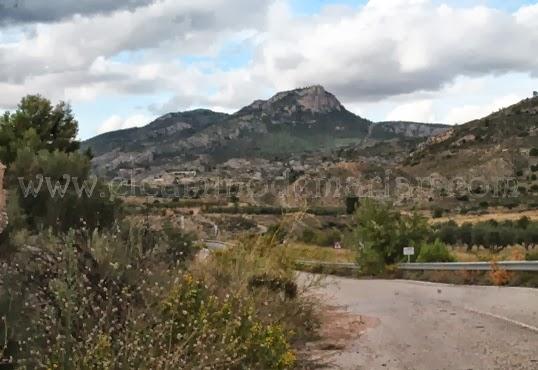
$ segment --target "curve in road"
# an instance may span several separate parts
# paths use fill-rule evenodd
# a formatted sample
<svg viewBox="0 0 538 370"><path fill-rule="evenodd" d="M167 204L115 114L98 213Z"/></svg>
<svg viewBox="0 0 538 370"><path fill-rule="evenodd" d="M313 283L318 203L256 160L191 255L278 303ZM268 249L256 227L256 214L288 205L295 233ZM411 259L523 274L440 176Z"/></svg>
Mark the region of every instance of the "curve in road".
<svg viewBox="0 0 538 370"><path fill-rule="evenodd" d="M334 355L334 369L422 369L426 370L441 369L475 369L493 370L523 369L538 370L538 331L534 330L538 324L538 289L472 286L460 286L396 280L362 280L328 277L318 292L328 304L343 306L348 312L378 319L380 324L371 329L345 349Z"/></svg>

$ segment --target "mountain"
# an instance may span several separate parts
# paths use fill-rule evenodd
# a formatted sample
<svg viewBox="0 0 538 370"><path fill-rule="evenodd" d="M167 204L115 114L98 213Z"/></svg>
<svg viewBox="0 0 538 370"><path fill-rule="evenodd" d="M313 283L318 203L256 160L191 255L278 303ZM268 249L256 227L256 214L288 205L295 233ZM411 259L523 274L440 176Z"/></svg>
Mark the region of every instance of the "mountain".
<svg viewBox="0 0 538 370"><path fill-rule="evenodd" d="M130 152L141 152L148 148L152 149L157 142L164 144L178 140L186 139L210 126L226 120L230 116L224 113L219 113L208 110L194 110L194 111L178 113L169 113L157 119L146 126L141 128L132 128L105 133L95 137L83 143L84 147L90 147L95 154L99 156L111 151Z"/></svg>
<svg viewBox="0 0 538 370"><path fill-rule="evenodd" d="M533 97L525 100L480 119L453 128L430 138L414 152L405 163L406 170L417 175L425 175L434 172L447 176L484 176L489 178L532 175L531 166L535 165L536 160L530 153L532 148L538 148L538 97Z"/></svg>
<svg viewBox="0 0 538 370"><path fill-rule="evenodd" d="M448 126L441 124L427 124L414 122L400 121L387 121L376 123L372 128L370 137L376 139L384 140L398 138L417 138L422 139L441 134L447 131Z"/></svg>
<svg viewBox="0 0 538 370"><path fill-rule="evenodd" d="M354 114L346 109L335 96L319 85L281 92L267 100L257 100L232 115L204 110L167 114L144 127L112 132L98 136L83 143L83 148L91 148L95 156L94 164L97 169L106 168L110 174L119 168L140 167L195 166L209 166L235 158L279 158L309 152L327 152L348 146L364 147L387 140L414 139L421 141L446 130L448 126L403 122L389 122L375 123Z"/></svg>

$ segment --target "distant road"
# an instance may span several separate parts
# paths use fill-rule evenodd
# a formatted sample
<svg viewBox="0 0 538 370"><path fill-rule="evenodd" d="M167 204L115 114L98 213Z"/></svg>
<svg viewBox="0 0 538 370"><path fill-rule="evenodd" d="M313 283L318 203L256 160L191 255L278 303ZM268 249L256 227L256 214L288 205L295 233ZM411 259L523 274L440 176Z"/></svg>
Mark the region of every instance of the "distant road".
<svg viewBox="0 0 538 370"><path fill-rule="evenodd" d="M319 292L329 305L345 306L349 312L379 319L379 325L370 329L350 346L336 356L334 369L416 369L433 370L438 369L479 370L538 369L538 289L459 286L404 281L372 280L359 280L329 277Z"/></svg>

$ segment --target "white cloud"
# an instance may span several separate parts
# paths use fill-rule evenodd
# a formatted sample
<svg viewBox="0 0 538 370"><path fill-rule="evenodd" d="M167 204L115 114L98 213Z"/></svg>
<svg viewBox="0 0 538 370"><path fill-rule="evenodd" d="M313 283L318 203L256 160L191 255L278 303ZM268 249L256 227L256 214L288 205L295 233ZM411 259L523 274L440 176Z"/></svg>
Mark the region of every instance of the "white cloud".
<svg viewBox="0 0 538 370"><path fill-rule="evenodd" d="M270 13L269 30L256 63L278 88L288 88L317 82L325 85L338 95L351 100L376 100L423 90L437 91L460 75L475 76L506 73L515 71L530 72L538 71L538 55L533 51L538 41L538 16L525 12L534 22L519 16L484 7L462 8L445 6L437 7L433 1L423 0L372 0L364 7L335 19L330 17L295 18L286 16L284 11ZM296 64L290 67L290 55Z"/></svg>
<svg viewBox="0 0 538 370"><path fill-rule="evenodd" d="M484 117L498 110L512 105L525 98L525 96L512 94L498 98L492 102L482 105L464 105L450 109L446 117L443 122L450 124L460 124Z"/></svg>
<svg viewBox="0 0 538 370"><path fill-rule="evenodd" d="M485 90L483 79L502 77L517 73L533 76L538 73L538 55L533 51L538 43L538 5L523 7L513 14L482 6L440 5L435 0L371 0L364 7L332 7L312 16L297 16L291 9L289 0L271 0L260 2L249 0L161 0L128 11L121 8L91 15L92 11L69 17L53 23L37 23L26 27L0 28L1 33L12 35L0 40L0 107L12 109L24 94L40 93L54 100L91 101L99 97L124 94L165 95L175 96L167 103L150 109L155 114L198 107L215 107L227 111L233 111L257 98L267 97L275 91L319 83L324 85L350 107L362 110L367 118L370 111L375 111L377 118L407 119L432 121L444 118L459 122L494 105L491 101L511 94L522 95L516 88L506 91L498 84L495 91ZM219 69L217 62L186 63L181 59L186 56L204 56L216 62L224 45L238 41L252 49L252 59L247 64L226 70ZM473 94L485 94L490 102L472 100ZM137 58L124 57L125 53L137 53Z"/></svg>
<svg viewBox="0 0 538 370"><path fill-rule="evenodd" d="M146 125L155 119L157 117L152 117L142 114L138 114L127 117L121 117L116 115L112 116L107 119L101 124L97 130L97 134L101 134L112 131L130 128L137 127L141 127Z"/></svg>
<svg viewBox="0 0 538 370"><path fill-rule="evenodd" d="M18 43L11 40L0 41L0 84L10 85L6 92L22 90L27 93L35 92L36 80L46 80L46 93L52 90L52 95L70 99L69 93L84 83L95 89L95 84L108 85L106 89L121 91L124 86L137 86L136 92L155 92L159 87L147 80L156 79L165 80L174 76L171 72L180 67L179 58L190 55L216 56L223 44L240 36L253 35L253 31L247 31L263 24L265 6L246 0L199 0L195 2L184 0L161 0L131 11L119 10L111 13L88 16L78 15L64 21L48 24L38 23L27 27L27 32L18 32ZM135 61L138 66L133 67L134 61L128 61L119 67L113 65L112 58L125 51L143 51L143 59ZM3 99L13 104L21 98L20 94L7 94L3 91ZM4 28L0 27L1 33L13 33L15 28ZM177 91L181 88L182 82L173 87ZM138 73L129 73L134 67ZM161 67L169 64L168 68Z"/></svg>
<svg viewBox="0 0 538 370"><path fill-rule="evenodd" d="M433 102L430 100L420 100L403 104L398 106L388 113L386 120L391 121L403 121L426 122L435 122L435 115L433 109Z"/></svg>

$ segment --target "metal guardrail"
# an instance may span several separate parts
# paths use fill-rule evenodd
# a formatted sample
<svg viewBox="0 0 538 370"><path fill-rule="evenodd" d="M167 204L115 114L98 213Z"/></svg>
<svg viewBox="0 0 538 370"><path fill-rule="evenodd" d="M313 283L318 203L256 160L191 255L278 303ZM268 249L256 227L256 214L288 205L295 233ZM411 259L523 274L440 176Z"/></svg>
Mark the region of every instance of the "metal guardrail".
<svg viewBox="0 0 538 370"><path fill-rule="evenodd" d="M442 263L403 263L398 265L398 269L403 270L433 270L460 271L464 270L471 271L491 271L494 267L505 270L510 271L538 272L538 261L501 261L499 262L464 262ZM352 263L344 263L317 261L305 261L299 260L294 262L299 265L314 266L337 267L358 270L360 265Z"/></svg>
<svg viewBox="0 0 538 370"><path fill-rule="evenodd" d="M436 270L459 271L465 270L472 271L491 271L494 267L508 271L517 271L538 272L538 261L500 261L498 262L468 262L434 263L409 263L399 264L398 267L401 270Z"/></svg>

